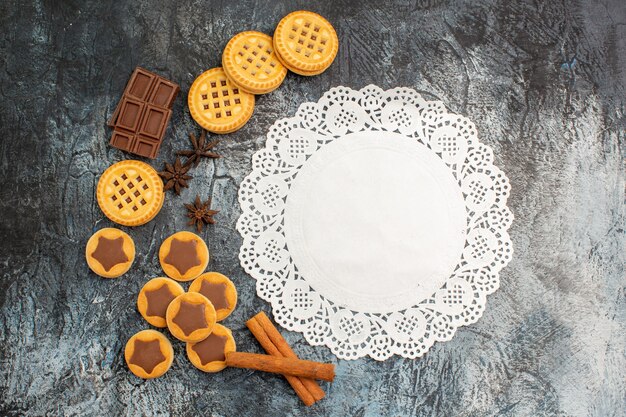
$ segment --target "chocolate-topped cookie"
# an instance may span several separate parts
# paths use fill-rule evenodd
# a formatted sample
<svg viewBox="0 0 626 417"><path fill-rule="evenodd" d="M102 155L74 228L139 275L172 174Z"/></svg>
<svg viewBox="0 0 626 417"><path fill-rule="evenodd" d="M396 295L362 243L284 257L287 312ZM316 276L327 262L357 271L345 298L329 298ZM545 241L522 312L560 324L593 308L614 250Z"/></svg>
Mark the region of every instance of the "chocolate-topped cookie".
<svg viewBox="0 0 626 417"><path fill-rule="evenodd" d="M127 233L115 228L104 228L93 234L87 243L85 251L86 260L90 269L98 275L107 278L115 278L121 276L129 270L134 260L135 254L135 246L133 241Z"/></svg>
<svg viewBox="0 0 626 417"><path fill-rule="evenodd" d="M172 346L168 339L160 332L153 330L143 330L132 336L127 343L125 349L125 359L128 366L132 373L141 378L148 379L155 378L163 375L170 367L173 361L174 354Z"/></svg>
<svg viewBox="0 0 626 417"><path fill-rule="evenodd" d="M158 277L147 282L143 287L139 293L137 301L137 309L147 322L156 327L162 328L167 327L166 318L166 312L169 305L175 298L185 292L183 287L175 281L171 279L162 277Z"/></svg>
<svg viewBox="0 0 626 417"><path fill-rule="evenodd" d="M173 336L182 341L194 343L202 340L208 337L211 333L216 322L216 313L212 304L207 298L200 294L195 292L188 292L180 295L173 300L167 308L166 317L167 326Z"/></svg>
<svg viewBox="0 0 626 417"><path fill-rule="evenodd" d="M212 333L205 339L196 343L187 343L186 348L188 358L195 367L205 372L218 372L222 370L226 367L225 354L236 351L236 345L231 330L219 324L215 324Z"/></svg>
<svg viewBox="0 0 626 417"><path fill-rule="evenodd" d="M174 234L166 239L161 246L159 252L159 259L164 272L170 277L178 281L188 281L193 279L200 275L207 267L209 259L209 251L204 241L194 233L183 231Z"/></svg>
<svg viewBox="0 0 626 417"><path fill-rule="evenodd" d="M235 286L229 278L217 272L208 272L201 275L193 281L189 288L189 292L197 292L203 295L211 301L216 311L217 317L217 321L221 321L231 314L235 308L237 303L237 292Z"/></svg>

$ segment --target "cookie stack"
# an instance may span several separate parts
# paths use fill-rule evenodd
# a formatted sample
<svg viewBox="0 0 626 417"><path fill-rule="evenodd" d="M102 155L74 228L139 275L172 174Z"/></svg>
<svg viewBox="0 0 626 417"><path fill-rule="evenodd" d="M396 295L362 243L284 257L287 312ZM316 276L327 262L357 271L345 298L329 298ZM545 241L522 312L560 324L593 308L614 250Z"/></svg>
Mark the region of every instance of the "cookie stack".
<svg viewBox="0 0 626 417"><path fill-rule="evenodd" d="M235 131L242 127L251 117L254 109L255 95L269 93L280 86L289 70L300 75L309 76L320 74L331 65L338 51L338 37L332 25L320 15L307 11L295 11L286 16L278 23L273 37L257 31L245 31L234 36L228 43L222 55L222 67L210 69L199 76L191 86L188 97L188 105L192 116L196 122L208 131L221 134Z"/></svg>

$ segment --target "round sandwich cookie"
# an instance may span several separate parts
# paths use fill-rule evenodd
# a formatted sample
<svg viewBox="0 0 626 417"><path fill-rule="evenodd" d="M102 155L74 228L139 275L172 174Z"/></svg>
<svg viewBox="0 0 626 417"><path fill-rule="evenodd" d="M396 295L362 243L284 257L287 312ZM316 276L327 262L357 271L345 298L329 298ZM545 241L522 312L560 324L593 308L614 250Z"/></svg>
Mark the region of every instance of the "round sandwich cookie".
<svg viewBox="0 0 626 417"><path fill-rule="evenodd" d="M135 257L135 246L131 237L121 230L114 228L104 228L93 234L88 241L85 250L85 254L88 266L93 272L102 277L109 278L116 278L124 274L130 269Z"/></svg>
<svg viewBox="0 0 626 417"><path fill-rule="evenodd" d="M97 201L105 216L115 223L127 226L137 226L145 224L156 216L162 207L164 199L163 184L156 171L149 165L143 162L134 160L126 160L114 164L107 168L100 178L97 187Z"/></svg>
<svg viewBox="0 0 626 417"><path fill-rule="evenodd" d="M301 75L308 76L320 74L330 66L337 55L339 42L334 28L326 19L315 13L307 11L295 11L284 17L278 24L273 36L274 49L283 65L293 72Z"/></svg>
<svg viewBox="0 0 626 417"><path fill-rule="evenodd" d="M217 272L208 272L201 275L193 281L189 288L189 292L196 292L202 294L212 303L215 308L218 322L229 316L235 308L237 303L237 292L235 286L229 278Z"/></svg>
<svg viewBox="0 0 626 417"><path fill-rule="evenodd" d="M143 330L132 336L128 341L125 348L125 359L128 366L132 373L141 378L148 379L160 377L168 371L173 361L174 353L171 343L162 333L154 330Z"/></svg>
<svg viewBox="0 0 626 417"><path fill-rule="evenodd" d="M169 305L175 298L185 292L184 288L178 283L172 279L161 277L157 277L147 282L140 291L137 300L137 308L140 313L148 323L156 327L163 328L167 327L166 318L166 312Z"/></svg>
<svg viewBox="0 0 626 417"><path fill-rule="evenodd" d="M209 251L205 242L196 234L186 231L182 231L174 234L167 238L162 244L159 250L159 257L160 263L166 275L178 281L189 281L194 279L200 275L207 267L209 260Z"/></svg>
<svg viewBox="0 0 626 417"><path fill-rule="evenodd" d="M274 54L272 37L263 33L255 31L246 31L235 35L228 43L222 55L222 64L224 71L230 80L237 84L241 89L253 94L263 94L271 92L281 84L287 74L287 70Z"/></svg>
<svg viewBox="0 0 626 417"><path fill-rule="evenodd" d="M254 95L244 91L229 79L222 68L218 67L208 70L197 77L190 88L188 96L188 107L194 120L205 129L211 132L221 134L230 133L240 129L249 120L253 113L255 100Z"/></svg>
<svg viewBox="0 0 626 417"><path fill-rule="evenodd" d="M220 324L215 324L212 333L205 339L196 343L187 343L186 348L187 356L191 363L197 368L205 372L218 372L226 368L225 354L236 351L236 345L231 330Z"/></svg>
<svg viewBox="0 0 626 417"><path fill-rule="evenodd" d="M166 314L166 320L168 328L172 335L178 339L185 342L195 343L205 339L211 334L216 322L216 312L211 302L201 294L192 292L182 294L177 297L169 304Z"/></svg>

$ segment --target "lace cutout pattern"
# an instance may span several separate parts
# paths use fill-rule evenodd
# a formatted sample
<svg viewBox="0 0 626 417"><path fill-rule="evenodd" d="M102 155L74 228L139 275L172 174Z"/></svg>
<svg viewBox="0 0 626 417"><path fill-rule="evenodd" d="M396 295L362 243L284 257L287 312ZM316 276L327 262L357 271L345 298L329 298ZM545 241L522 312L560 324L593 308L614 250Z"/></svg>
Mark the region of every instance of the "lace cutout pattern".
<svg viewBox="0 0 626 417"><path fill-rule="evenodd" d="M357 91L341 86L329 90L317 103L302 103L294 117L278 120L269 131L265 147L254 154L252 161L252 172L242 181L238 196L242 211L236 227L243 238L239 256L241 265L256 281L256 291L261 298L271 303L275 318L286 329L301 332L310 344L328 346L339 358L352 359L368 356L383 361L395 354L410 358L420 357L437 341L450 340L458 327L474 323L483 314L487 296L497 290L499 285L499 272L511 259L513 250L507 231L514 217L506 205L510 187L507 176L493 164L493 150L479 142L474 124L466 117L448 112L441 102L424 100L421 95L409 88L397 88L386 91L371 85ZM311 156L329 143L348 134L368 131L393 132L411 138L430 149L445 163L457 182L463 196L467 217L466 241L460 259L453 272L441 287L430 296L405 309L384 313L354 311L336 304L313 289L299 272L287 248L284 223L285 207L291 184Z"/></svg>

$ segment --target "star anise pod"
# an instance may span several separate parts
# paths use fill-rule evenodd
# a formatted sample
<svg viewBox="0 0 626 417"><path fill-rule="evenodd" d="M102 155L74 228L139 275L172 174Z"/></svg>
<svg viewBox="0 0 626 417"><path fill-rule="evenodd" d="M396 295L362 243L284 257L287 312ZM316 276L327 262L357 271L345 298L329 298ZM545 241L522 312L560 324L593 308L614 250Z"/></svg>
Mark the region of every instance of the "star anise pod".
<svg viewBox="0 0 626 417"><path fill-rule="evenodd" d="M191 150L178 151L176 155L188 157L186 164L194 164L194 167L198 165L202 157L213 158L221 158L221 155L210 151L220 142L216 140L206 143L206 131L203 129L199 139L197 139L193 132L189 134L193 149Z"/></svg>
<svg viewBox="0 0 626 417"><path fill-rule="evenodd" d="M212 217L220 211L210 209L211 201L210 197L206 202L202 203L198 195L197 194L195 200L193 204L185 204L185 206L188 211L187 215L190 219L187 225L195 225L198 231L201 232L204 225L211 224L215 224L216 221Z"/></svg>
<svg viewBox="0 0 626 417"><path fill-rule="evenodd" d="M174 188L175 194L180 195L181 187L188 187L188 180L193 179L187 173L191 167L191 164L182 165L178 157L173 165L168 163L165 164L165 170L158 173L159 176L163 178L165 184L164 191Z"/></svg>

